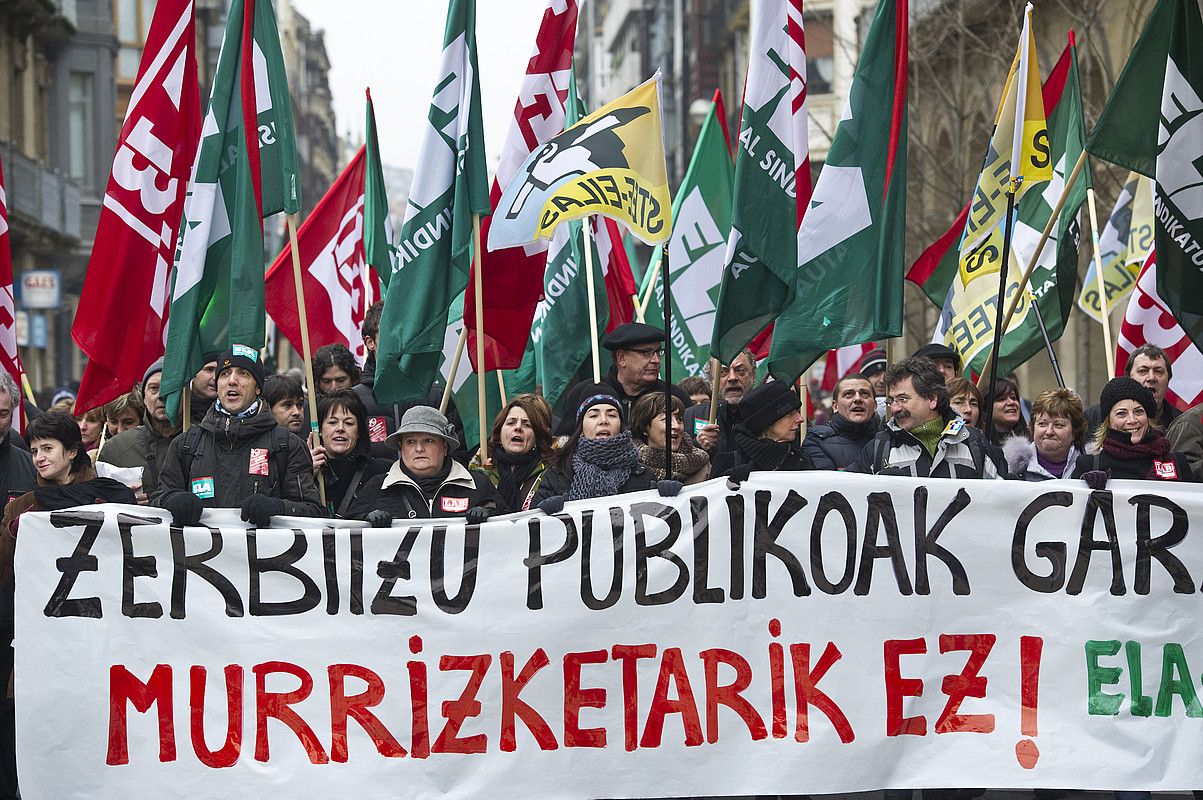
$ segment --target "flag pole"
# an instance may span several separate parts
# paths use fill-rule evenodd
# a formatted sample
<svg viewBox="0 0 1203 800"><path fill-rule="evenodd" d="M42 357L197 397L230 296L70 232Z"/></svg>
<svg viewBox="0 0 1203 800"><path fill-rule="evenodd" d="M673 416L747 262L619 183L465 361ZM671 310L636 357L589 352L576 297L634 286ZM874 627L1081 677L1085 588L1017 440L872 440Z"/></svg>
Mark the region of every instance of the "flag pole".
<svg viewBox="0 0 1203 800"><path fill-rule="evenodd" d="M498 382L501 403L503 407L509 404L502 370L498 369L495 372Z"/></svg>
<svg viewBox="0 0 1203 800"><path fill-rule="evenodd" d="M1019 282L1019 290L1009 302L1002 324L1004 330L1009 324L1030 281L1031 276L1038 263L1040 255L1051 234L1053 228L1056 224L1070 192L1086 162L1087 152L1083 150L1069 176L1040 237ZM977 381L980 388L987 374L983 372ZM993 344L987 352L987 362L993 357Z"/></svg>
<svg viewBox="0 0 1203 800"><path fill-rule="evenodd" d="M456 349L451 364L447 380L440 403L439 409L440 413L446 414L449 405L453 387L461 359L466 346L467 329L467 325L461 325L461 332L458 339Z"/></svg>
<svg viewBox="0 0 1203 800"><path fill-rule="evenodd" d="M482 260L480 225L480 214L473 214L473 241L475 262L474 277L474 294L476 317L476 355L479 445L480 463L485 466L489 463L486 430L486 418L487 414L486 399L483 319L483 280L481 272Z"/></svg>
<svg viewBox="0 0 1203 800"><path fill-rule="evenodd" d="M191 379L185 385L181 395L181 405L182 431L186 432L190 429L191 423L190 417L191 415Z"/></svg>
<svg viewBox="0 0 1203 800"><path fill-rule="evenodd" d="M1054 374L1060 388L1067 388L1052 343L1048 334L1045 322L1037 300L1033 295L1032 306L1041 333L1044 340Z"/></svg>
<svg viewBox="0 0 1203 800"><path fill-rule="evenodd" d="M710 408L708 416L708 424L715 424L717 416L717 406L721 380L721 362L716 358L712 357L710 360L711 370L711 393Z"/></svg>
<svg viewBox="0 0 1203 800"><path fill-rule="evenodd" d="M1104 341L1106 367L1108 380L1115 378L1114 361L1114 351L1109 321L1109 311L1102 265L1099 240L1095 196L1093 186L1087 190L1088 210L1093 250L1093 258L1095 265L1097 290L1099 294L1100 312Z"/></svg>
<svg viewBox="0 0 1203 800"><path fill-rule="evenodd" d="M598 324L595 294L595 280L592 253L592 243L590 231L590 216L585 216L583 225L584 245L584 256L586 273L588 300L588 318L589 322L593 380L595 384L601 382L600 363L600 356L598 346Z"/></svg>
<svg viewBox="0 0 1203 800"><path fill-rule="evenodd" d="M663 361L665 371L664 386L665 416L664 442L665 468L665 480L673 481L671 428L673 419L672 368L672 338L668 330L671 311L671 291L669 283L669 267L667 255L661 246L660 255L661 278L663 285L663 317L666 331L665 346Z"/></svg>
<svg viewBox="0 0 1203 800"><path fill-rule="evenodd" d="M310 420L310 430L309 443L321 445L316 397L316 384L313 372L307 317L307 309L304 294L295 214L288 214L286 218L288 231L301 336L304 365L304 373L307 383L307 395ZM320 469L316 474L321 504L324 508L327 503L324 474Z"/></svg>

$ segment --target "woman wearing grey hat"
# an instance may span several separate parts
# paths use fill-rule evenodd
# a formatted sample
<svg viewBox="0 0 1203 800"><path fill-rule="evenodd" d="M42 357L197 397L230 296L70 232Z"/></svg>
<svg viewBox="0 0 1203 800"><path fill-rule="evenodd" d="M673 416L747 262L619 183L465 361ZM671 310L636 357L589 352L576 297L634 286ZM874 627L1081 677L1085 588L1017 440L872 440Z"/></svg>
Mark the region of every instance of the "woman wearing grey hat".
<svg viewBox="0 0 1203 800"><path fill-rule="evenodd" d="M605 384L596 384L583 394L584 398L577 408L575 429L560 451L559 458L547 471L532 503L545 511L555 513L562 509L564 501L596 498L649 489L656 487L651 471L638 461L638 453L623 415L621 402Z"/></svg>
<svg viewBox="0 0 1203 800"><path fill-rule="evenodd" d="M482 473L470 471L450 457L450 453L459 443L446 417L436 409L426 406L415 406L406 411L397 430L386 439L389 446L398 449L398 459L385 474L375 476L360 489L346 517L366 520L373 527L389 527L394 519L461 517L473 524L480 524L499 509L498 496L488 477Z"/></svg>

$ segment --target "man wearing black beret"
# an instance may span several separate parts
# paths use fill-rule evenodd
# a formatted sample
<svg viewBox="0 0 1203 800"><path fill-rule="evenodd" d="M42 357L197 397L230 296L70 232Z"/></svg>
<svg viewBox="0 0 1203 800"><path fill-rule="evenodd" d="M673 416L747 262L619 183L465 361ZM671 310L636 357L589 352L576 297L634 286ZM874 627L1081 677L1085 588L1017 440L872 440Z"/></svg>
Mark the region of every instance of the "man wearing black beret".
<svg viewBox="0 0 1203 800"><path fill-rule="evenodd" d="M665 334L662 329L639 322L622 324L603 337L602 346L612 352L614 362L609 373L602 378L602 383L608 385L622 404L623 413L629 417L632 406L639 398L647 394L665 392L665 383L659 376L664 354ZM564 400L564 408L575 410L584 398L583 393L596 385L591 381L585 381L572 387ZM575 420L571 413L562 417L556 431L557 435L569 435L573 431ZM672 394L680 399L687 409L693 401L685 391L674 385L669 388Z"/></svg>

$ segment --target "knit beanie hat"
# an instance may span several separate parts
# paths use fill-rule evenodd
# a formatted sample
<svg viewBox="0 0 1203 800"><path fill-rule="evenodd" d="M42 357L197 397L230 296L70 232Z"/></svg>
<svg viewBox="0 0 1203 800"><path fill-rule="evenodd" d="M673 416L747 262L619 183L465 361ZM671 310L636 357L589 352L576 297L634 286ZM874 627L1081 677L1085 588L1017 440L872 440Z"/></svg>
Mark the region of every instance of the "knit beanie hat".
<svg viewBox="0 0 1203 800"><path fill-rule="evenodd" d="M219 377L224 370L234 367L238 367L248 370L253 376L261 390L265 379L265 370L259 359L258 351L245 345L233 344L230 349L220 354L217 359L216 372Z"/></svg>
<svg viewBox="0 0 1203 800"><path fill-rule="evenodd" d="M625 423L625 414L621 403L610 386L598 383L591 386L582 393L583 399L576 412L576 419L578 427L586 412L593 406L607 404L617 409L620 416Z"/></svg>
<svg viewBox="0 0 1203 800"><path fill-rule="evenodd" d="M1100 408L1103 418L1106 419L1114 405L1121 400L1134 400L1144 407L1149 417L1155 416L1156 411L1154 398L1152 392L1134 379L1126 376L1120 376L1109 381L1103 388L1100 398Z"/></svg>
<svg viewBox="0 0 1203 800"><path fill-rule="evenodd" d="M801 401L790 383L778 381L770 381L745 394L739 404L741 423L753 436L758 435L781 418L801 408Z"/></svg>
<svg viewBox="0 0 1203 800"><path fill-rule="evenodd" d="M165 358L160 356L145 372L141 383L141 387L144 394L145 392L146 385L150 378L157 374L162 372L164 368Z"/></svg>

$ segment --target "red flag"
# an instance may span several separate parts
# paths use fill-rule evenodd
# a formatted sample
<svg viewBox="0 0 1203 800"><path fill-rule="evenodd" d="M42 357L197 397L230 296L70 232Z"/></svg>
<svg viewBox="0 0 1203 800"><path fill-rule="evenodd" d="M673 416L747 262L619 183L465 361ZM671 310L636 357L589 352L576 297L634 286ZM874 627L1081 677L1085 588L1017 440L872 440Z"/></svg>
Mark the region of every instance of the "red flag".
<svg viewBox="0 0 1203 800"><path fill-rule="evenodd" d="M1165 351L1172 369L1172 376L1165 398L1170 404L1183 411L1203 401L1203 354L1193 343L1158 293L1155 254L1151 253L1142 269L1128 303L1116 351L1116 374L1124 375L1130 355L1143 344L1154 344Z"/></svg>
<svg viewBox="0 0 1203 800"><path fill-rule="evenodd" d="M364 245L364 195L366 147L361 147L300 227L297 235L311 348L334 343L344 344L362 364L366 355L361 333L361 326L368 306L381 295L376 273L367 268ZM286 244L266 274L265 297L266 309L282 333L297 349L301 350L301 333L290 244Z"/></svg>
<svg viewBox="0 0 1203 800"><path fill-rule="evenodd" d="M0 365L14 380L19 388L23 386L23 371L16 341L15 308L13 285L13 277L7 217L7 199L4 184L2 163L0 165ZM24 392L21 390L18 405L13 411L12 427L19 432L24 434Z"/></svg>
<svg viewBox="0 0 1203 800"><path fill-rule="evenodd" d="M605 222L594 226L597 250L601 264L610 310L606 332L610 332L620 325L634 321L635 317L635 307L633 296L638 292L629 260L622 239L622 231L618 223L606 217L600 217L598 223Z"/></svg>
<svg viewBox="0 0 1203 800"><path fill-rule="evenodd" d="M868 342L829 350L826 358L825 367L820 389L827 392L832 392L837 382L845 376L858 370L864 356L876 348L876 342Z"/></svg>
<svg viewBox="0 0 1203 800"><path fill-rule="evenodd" d="M577 0L549 0L536 39L491 192L491 204L495 208L502 191L531 152L542 143L563 131L577 19ZM548 243L540 243L482 253L483 271L484 335L485 371L517 368L522 360L536 307L541 296ZM467 350L475 372L481 371L476 362L476 312L474 292L465 292L464 321L468 329ZM487 242L491 216L481 219L481 242ZM467 285L472 286L475 278L473 273Z"/></svg>
<svg viewBox="0 0 1203 800"><path fill-rule="evenodd" d="M117 147L71 336L88 357L76 402L75 414L95 408L130 390L163 352L170 270L191 166L199 139L200 107L195 50L193 0L162 0L157 4Z"/></svg>

